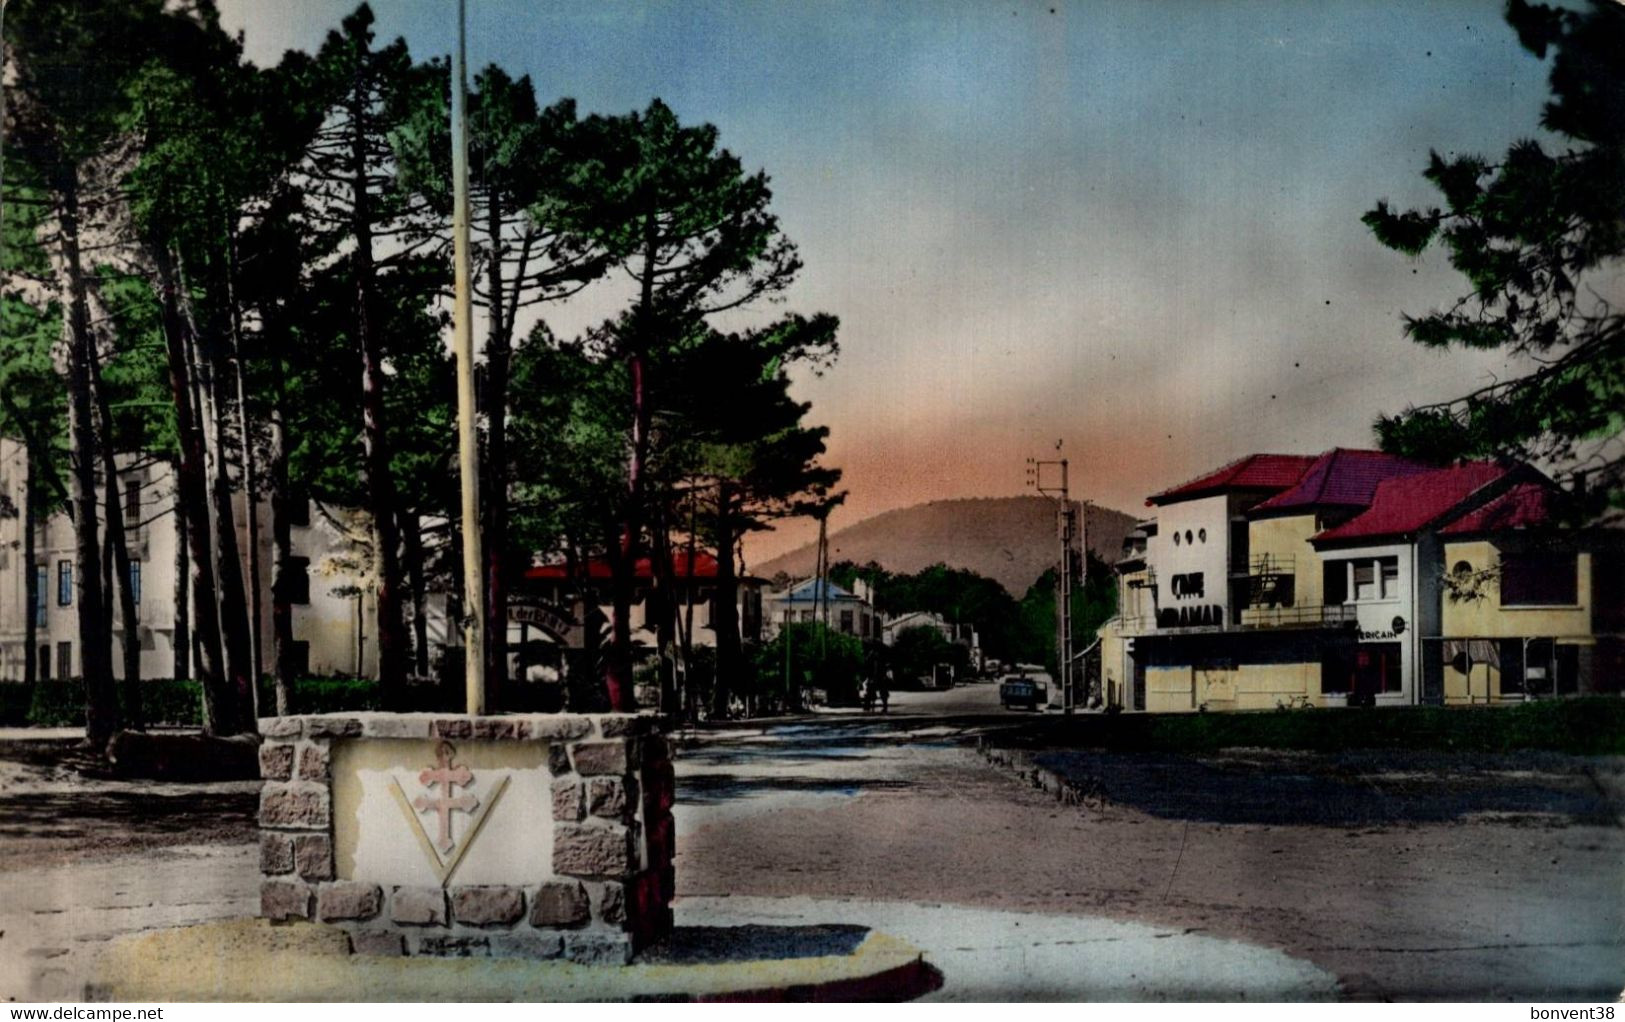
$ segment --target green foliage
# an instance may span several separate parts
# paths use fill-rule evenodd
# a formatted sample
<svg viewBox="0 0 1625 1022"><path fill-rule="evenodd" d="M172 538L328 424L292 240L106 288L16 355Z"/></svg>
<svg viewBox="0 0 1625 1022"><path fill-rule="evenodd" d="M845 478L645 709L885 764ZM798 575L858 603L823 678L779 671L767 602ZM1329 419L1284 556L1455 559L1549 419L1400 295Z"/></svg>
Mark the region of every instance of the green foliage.
<svg viewBox="0 0 1625 1022"><path fill-rule="evenodd" d="M1590 515L1625 508L1625 460L1619 441L1625 418L1625 318L1614 283L1625 260L1625 6L1600 0L1578 11L1510 0L1506 18L1527 50L1550 63L1550 93L1541 124L1565 142L1562 151L1551 151L1539 140L1520 140L1494 165L1478 155L1431 156L1423 176L1442 194L1445 206L1396 212L1385 199L1362 217L1380 243L1414 257L1439 244L1471 288L1449 308L1406 319L1407 335L1425 347L1503 350L1527 369L1452 401L1379 417L1374 427L1384 449L1439 463L1461 457L1508 457L1591 471L1590 505L1579 508Z"/></svg>
<svg viewBox="0 0 1625 1022"><path fill-rule="evenodd" d="M784 629L770 642L760 645L753 654L754 676L747 680L755 684L734 689L739 696L751 695L781 704L787 691L793 691L792 704L802 705L807 691L813 688L823 689L830 705L850 705L855 702L861 682L876 667L869 652L858 638L825 627L821 622L794 622Z"/></svg>
<svg viewBox="0 0 1625 1022"><path fill-rule="evenodd" d="M844 560L831 566L831 578L849 591L860 577L874 586L877 610L892 616L915 611L933 612L954 623L969 623L975 627L982 648L991 658L1036 660L1040 646L1029 643L1020 605L1000 583L971 571L935 564L913 574L892 574L873 561L861 567Z"/></svg>
<svg viewBox="0 0 1625 1022"><path fill-rule="evenodd" d="M898 687L909 687L932 680L937 664L947 664L953 667L956 678L964 678L969 665L969 652L967 646L952 642L944 636L938 628L930 625L919 625L903 629L895 638L889 652L889 661L892 671L893 684Z"/></svg>
<svg viewBox="0 0 1625 1022"><path fill-rule="evenodd" d="M10 726L71 727L84 725L85 696L84 683L78 679L37 681L32 687L8 684L0 687L9 696L0 703L0 720ZM197 726L201 718L201 697L199 685L196 681L156 678L141 680L142 712L149 725ZM15 716L18 707L26 707L22 719ZM125 694L121 686L120 699Z"/></svg>
<svg viewBox="0 0 1625 1022"><path fill-rule="evenodd" d="M1021 603L1022 639L1017 658L1022 662L1042 662L1053 678L1058 676L1057 665L1055 604L1056 572L1050 568L1028 590ZM1073 588L1071 615L1074 652L1079 652L1094 640L1096 630L1117 613L1117 588L1115 575L1111 568L1089 552L1086 584Z"/></svg>

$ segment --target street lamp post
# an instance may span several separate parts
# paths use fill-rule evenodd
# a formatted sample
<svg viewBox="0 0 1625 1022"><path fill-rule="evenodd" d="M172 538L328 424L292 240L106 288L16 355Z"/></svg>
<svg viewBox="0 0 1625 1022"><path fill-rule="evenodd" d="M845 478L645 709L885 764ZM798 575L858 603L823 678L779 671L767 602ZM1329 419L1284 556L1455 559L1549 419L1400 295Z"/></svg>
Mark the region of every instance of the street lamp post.
<svg viewBox="0 0 1625 1022"><path fill-rule="evenodd" d="M1060 545L1057 591L1057 665L1061 675L1062 707L1065 714L1070 715L1074 709L1071 608L1072 586L1071 552L1074 529L1074 515L1069 496L1069 463L1067 459L1044 461L1028 458L1027 463L1027 482L1041 494L1059 497L1057 528ZM1059 482L1054 481L1053 474L1058 468Z"/></svg>

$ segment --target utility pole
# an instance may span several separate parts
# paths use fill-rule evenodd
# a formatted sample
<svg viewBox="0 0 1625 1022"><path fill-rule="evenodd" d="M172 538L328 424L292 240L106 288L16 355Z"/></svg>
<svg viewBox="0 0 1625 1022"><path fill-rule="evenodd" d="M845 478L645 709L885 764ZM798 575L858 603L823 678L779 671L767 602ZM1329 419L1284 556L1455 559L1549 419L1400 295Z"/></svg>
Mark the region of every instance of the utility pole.
<svg viewBox="0 0 1625 1022"><path fill-rule="evenodd" d="M1070 715L1074 709L1071 607L1072 585L1071 550L1075 530L1074 515L1069 495L1069 464L1067 459L1044 461L1028 458L1027 482L1041 494L1058 497L1060 504L1057 516L1057 528L1060 545L1057 581L1057 665L1061 675L1062 707L1065 714ZM1053 478L1058 468L1059 482Z"/></svg>
<svg viewBox="0 0 1625 1022"><path fill-rule="evenodd" d="M480 528L470 275L469 198L468 191L465 40L466 0L458 0L457 41L452 60L451 123L454 196L453 231L454 275L454 348L456 364L464 581L464 642L466 709L471 715L488 712L484 651L485 586Z"/></svg>

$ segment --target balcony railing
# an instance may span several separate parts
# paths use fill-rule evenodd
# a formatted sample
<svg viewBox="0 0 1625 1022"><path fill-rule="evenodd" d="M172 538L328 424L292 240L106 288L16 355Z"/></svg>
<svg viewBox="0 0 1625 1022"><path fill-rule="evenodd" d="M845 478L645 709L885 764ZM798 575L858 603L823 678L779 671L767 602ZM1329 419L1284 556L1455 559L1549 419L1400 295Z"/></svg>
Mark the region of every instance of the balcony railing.
<svg viewBox="0 0 1625 1022"><path fill-rule="evenodd" d="M1254 555L1248 562L1248 573L1252 576L1266 576L1291 575L1295 574L1295 555L1265 554Z"/></svg>
<svg viewBox="0 0 1625 1022"><path fill-rule="evenodd" d="M1356 608L1351 605L1318 605L1283 607L1249 607L1242 611L1241 626L1245 629L1312 628L1339 627L1357 622Z"/></svg>

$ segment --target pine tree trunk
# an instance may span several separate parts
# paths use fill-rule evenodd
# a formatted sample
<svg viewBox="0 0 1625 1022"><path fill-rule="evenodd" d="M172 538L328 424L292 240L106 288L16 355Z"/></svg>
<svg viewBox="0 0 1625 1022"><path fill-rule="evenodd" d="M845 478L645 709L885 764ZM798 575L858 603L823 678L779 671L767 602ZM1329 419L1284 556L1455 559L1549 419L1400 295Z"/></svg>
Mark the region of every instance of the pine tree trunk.
<svg viewBox="0 0 1625 1022"><path fill-rule="evenodd" d="M276 715L285 716L292 712L291 695L294 679L291 587L292 583L291 506L287 441L283 404L285 397L282 391L283 368L279 363L269 419L270 466L269 495L273 545L272 586L272 619Z"/></svg>
<svg viewBox="0 0 1625 1022"><path fill-rule="evenodd" d="M395 516L397 502L385 424L383 356L382 343L373 328L371 311L374 287L373 227L368 177L364 101L358 90L351 107L351 157L352 224L355 243L356 328L362 363L363 451L368 498L377 544L378 581L376 593L378 668L382 699L386 709L401 708L406 669L406 638L401 601L398 525Z"/></svg>
<svg viewBox="0 0 1625 1022"><path fill-rule="evenodd" d="M712 620L716 644L716 677L714 681L713 718L720 719L727 716L730 692L736 687L742 661L742 653L737 617L737 581L734 568L734 527L732 487L725 483L719 485L716 530L718 568L715 603Z"/></svg>
<svg viewBox="0 0 1625 1022"><path fill-rule="evenodd" d="M199 654L205 733L224 736L234 734L241 715L235 703L235 690L226 683L218 616L214 610L217 603L205 468L205 450L190 365L185 322L180 313L178 288L172 260L166 248L159 244L153 251L158 269L162 322L180 452L176 472L176 499L185 522L184 532L190 553L192 579L193 635Z"/></svg>
<svg viewBox="0 0 1625 1022"><path fill-rule="evenodd" d="M675 667L676 647L675 625L676 613L676 587L672 562L670 536L666 523L666 516L663 511L659 516L653 532L653 548L651 560L652 588L648 605L650 613L655 615L656 642L661 712L671 714L677 712ZM691 570L686 588L692 600L693 579Z"/></svg>
<svg viewBox="0 0 1625 1022"><path fill-rule="evenodd" d="M215 583L228 684L233 693L232 734L257 732L252 648L240 550L237 534L225 440L225 404L215 384L225 370L216 344L198 360L199 380L208 407L207 438L214 455L210 489L215 529Z"/></svg>
<svg viewBox="0 0 1625 1022"><path fill-rule="evenodd" d="M175 492L174 511L176 534L174 568L175 579L172 642L173 660L172 675L175 680L188 680L191 675L192 648L190 579L191 567L188 555L188 523L180 497L178 464L172 470L172 482Z"/></svg>
<svg viewBox="0 0 1625 1022"><path fill-rule="evenodd" d="M25 450L23 570L25 574L24 683L32 687L38 679L37 645L38 637L39 575L36 559L37 502L36 459L31 450Z"/></svg>
<svg viewBox="0 0 1625 1022"><path fill-rule="evenodd" d="M78 168L69 164L59 169L55 188L61 205L60 233L69 293L69 419L79 585L77 610L81 669L85 687L86 741L100 750L120 727L120 715L111 666L110 637L103 612L102 561L98 528L96 469L97 440L94 429L91 386L92 334L80 251Z"/></svg>
<svg viewBox="0 0 1625 1022"><path fill-rule="evenodd" d="M264 675L261 628L263 616L257 466L246 396L245 375L242 362L241 315L236 299L235 282L237 263L235 230L227 229L229 263L225 277L230 321L231 360L235 382L243 473L248 551L248 636L250 644L251 673L256 690Z"/></svg>
<svg viewBox="0 0 1625 1022"><path fill-rule="evenodd" d="M507 547L507 503L506 404L508 393L511 329L504 317L504 292L501 251L501 210L491 188L487 200L488 230L490 235L488 332L483 404L487 421L487 440L482 472L483 553L485 558L485 679L487 704L493 708L501 707L502 689L507 681L507 638L508 594L504 566Z"/></svg>
<svg viewBox="0 0 1625 1022"><path fill-rule="evenodd" d="M111 414L100 371L99 356L92 350L90 364L93 390L101 433L105 439L101 447L101 459L104 478L107 537L112 554L111 564L117 587L119 613L118 618L122 627L122 677L123 707L127 725L136 730L144 730L141 688L139 623L131 576L131 562L120 482L111 442L113 434Z"/></svg>
<svg viewBox="0 0 1625 1022"><path fill-rule="evenodd" d="M421 518L415 511L402 515L405 564L411 595L413 614L413 637L414 673L421 678L429 676L428 620L426 610L426 585Z"/></svg>

